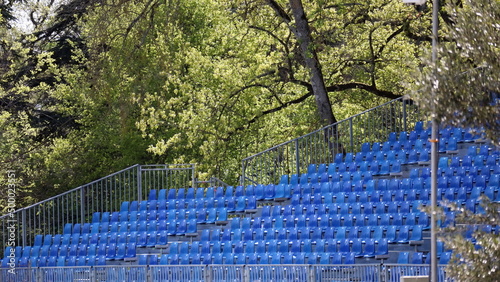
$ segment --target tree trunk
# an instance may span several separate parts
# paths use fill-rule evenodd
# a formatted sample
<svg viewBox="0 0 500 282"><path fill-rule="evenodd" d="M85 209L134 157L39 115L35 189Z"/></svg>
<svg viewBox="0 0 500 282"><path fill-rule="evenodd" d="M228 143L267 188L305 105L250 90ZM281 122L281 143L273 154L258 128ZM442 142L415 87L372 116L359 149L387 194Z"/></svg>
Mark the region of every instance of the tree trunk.
<svg viewBox="0 0 500 282"><path fill-rule="evenodd" d="M306 65L310 71L310 78L317 107L320 120L322 124L327 125L332 124L337 122L333 114L330 101L323 78L321 67L317 57L316 51L312 41L311 31L307 20L301 0L289 0L295 21L295 27L292 29L298 41L305 60Z"/></svg>

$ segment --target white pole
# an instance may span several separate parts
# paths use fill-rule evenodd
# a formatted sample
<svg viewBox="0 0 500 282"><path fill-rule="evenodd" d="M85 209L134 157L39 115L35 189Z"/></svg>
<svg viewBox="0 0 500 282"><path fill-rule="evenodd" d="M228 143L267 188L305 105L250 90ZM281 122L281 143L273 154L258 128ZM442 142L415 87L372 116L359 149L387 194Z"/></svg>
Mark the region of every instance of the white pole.
<svg viewBox="0 0 500 282"><path fill-rule="evenodd" d="M436 218L437 204L437 183L438 157L438 124L436 118L435 105L436 101L434 100L431 120L432 120L431 143L431 267L430 271L431 277L431 282L438 282L438 272L437 249L437 222ZM439 7L439 0L433 0L432 29L432 62L434 66L437 62L438 29L439 21L438 17ZM431 87L431 94L434 98L435 94L435 89L438 85L437 83ZM436 72L436 68L434 67L434 73Z"/></svg>

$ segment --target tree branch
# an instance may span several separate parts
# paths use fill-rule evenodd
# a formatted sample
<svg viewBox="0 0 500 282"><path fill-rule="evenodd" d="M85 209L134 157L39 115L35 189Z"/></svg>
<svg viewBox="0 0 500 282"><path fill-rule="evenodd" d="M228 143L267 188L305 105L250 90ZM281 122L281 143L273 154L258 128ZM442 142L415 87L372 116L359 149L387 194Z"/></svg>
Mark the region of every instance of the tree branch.
<svg viewBox="0 0 500 282"><path fill-rule="evenodd" d="M386 39L385 44L381 45L376 55L376 58L380 57L388 43L398 35L404 31L404 29L410 24L406 21L405 21L400 28L395 31Z"/></svg>
<svg viewBox="0 0 500 282"><path fill-rule="evenodd" d="M274 10L277 15L278 16L284 20L287 24L291 22L291 18L281 6L274 0L267 0L268 5Z"/></svg>
<svg viewBox="0 0 500 282"><path fill-rule="evenodd" d="M384 90L377 89L375 86L369 85L363 83L351 82L353 83L340 84L332 85L327 87L327 91L330 92L336 92L353 89L360 89L365 90L380 97L382 97L391 99L395 99L401 97L401 95L395 94L393 92Z"/></svg>
<svg viewBox="0 0 500 282"><path fill-rule="evenodd" d="M277 36L270 31L267 30L261 27L256 26L252 25L250 25L249 28L254 29L265 32L265 33L269 35L276 40L282 45L286 48L287 48L287 46L285 42L283 41Z"/></svg>
<svg viewBox="0 0 500 282"><path fill-rule="evenodd" d="M297 104L302 102L313 95L312 91L308 91L307 93L300 97L296 99L289 101L286 102L277 107L270 109L264 111L258 115L247 121L246 125L237 128L232 132L227 135L231 135L237 132L243 130L247 128L252 124L254 123L260 118L266 115L279 111L288 107L292 105Z"/></svg>

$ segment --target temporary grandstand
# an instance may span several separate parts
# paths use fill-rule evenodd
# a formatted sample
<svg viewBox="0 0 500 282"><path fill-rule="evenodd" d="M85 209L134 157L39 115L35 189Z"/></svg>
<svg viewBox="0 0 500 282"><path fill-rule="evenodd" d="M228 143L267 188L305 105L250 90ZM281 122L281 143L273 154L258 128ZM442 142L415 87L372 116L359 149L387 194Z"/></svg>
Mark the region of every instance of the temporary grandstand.
<svg viewBox="0 0 500 282"><path fill-rule="evenodd" d="M429 275L430 247L430 217L419 208L430 204L430 130L425 119L411 101L400 98L335 124L261 152L242 161L242 175L239 186L197 187L193 165L136 165L32 206L1 217L2 249L1 281L306 281L399 281L402 276ZM482 212L479 202L480 195L486 195L494 201L500 201L500 153L478 134L462 128L441 128L439 141L438 200L445 199L478 213ZM438 245L439 281L447 281L445 267L452 254L440 241ZM438 223L441 227L454 223L455 214L447 211L445 220ZM6 246L9 236L16 238L16 246ZM17 224L14 234L8 228L13 219ZM484 230L492 230L492 226L484 226Z"/></svg>

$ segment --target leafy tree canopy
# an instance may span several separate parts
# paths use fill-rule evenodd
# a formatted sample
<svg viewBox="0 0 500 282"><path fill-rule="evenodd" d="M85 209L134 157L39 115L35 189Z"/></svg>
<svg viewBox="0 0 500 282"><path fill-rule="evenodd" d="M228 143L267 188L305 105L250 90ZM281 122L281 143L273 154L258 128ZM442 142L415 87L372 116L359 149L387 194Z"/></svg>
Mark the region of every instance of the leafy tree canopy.
<svg viewBox="0 0 500 282"><path fill-rule="evenodd" d="M447 25L446 41L439 44L438 59L434 64L428 58L425 64L429 66L423 70L421 77L415 85L420 90L415 96L420 106L430 113L434 112L436 119L444 125L467 127L474 129L484 127L488 137L498 145L500 138L500 107L498 102L500 93L500 63L498 59L500 52L500 2L496 0L481 0L477 1L460 1L460 5L451 3L444 8L447 12L452 25Z"/></svg>
<svg viewBox="0 0 500 282"><path fill-rule="evenodd" d="M14 169L19 172L20 196L28 203L56 194L135 163L197 163L201 178L214 175L232 184L237 184L241 159L271 146L312 131L323 125L311 80L311 67L305 62L315 53L335 120L340 120L385 101L403 95L405 90L402 83L420 63L421 47L429 44L429 13L418 11L397 1L301 1L309 31L310 44L304 48L296 32L297 18L293 8L297 1L228 1L224 0L138 1L117 0L95 1L69 0L41 7L28 2L12 2L7 5L25 5L32 29L20 30L2 7L0 74L0 111L1 134L5 141L0 148L1 169Z"/></svg>

